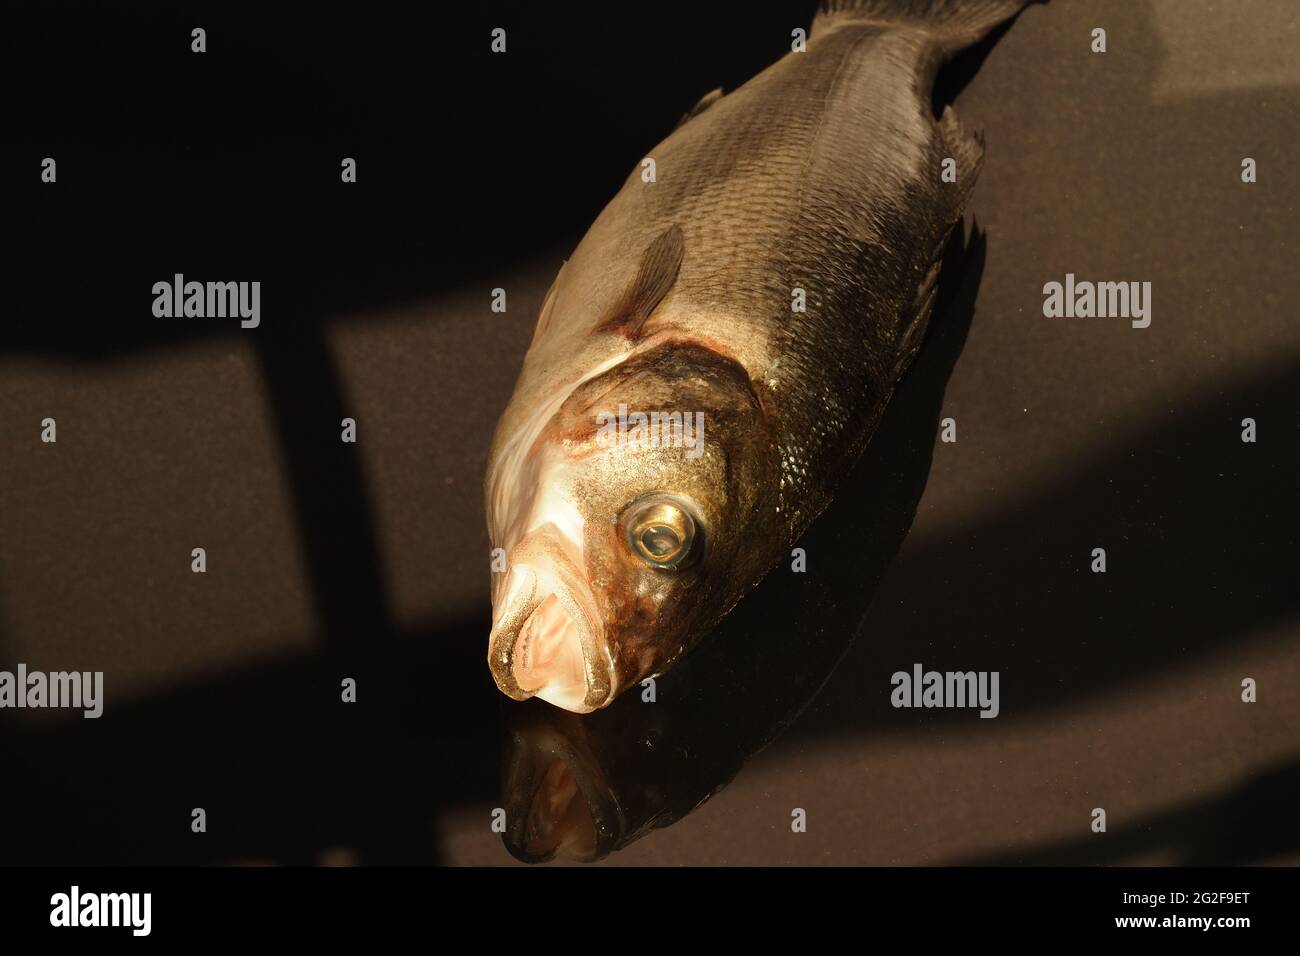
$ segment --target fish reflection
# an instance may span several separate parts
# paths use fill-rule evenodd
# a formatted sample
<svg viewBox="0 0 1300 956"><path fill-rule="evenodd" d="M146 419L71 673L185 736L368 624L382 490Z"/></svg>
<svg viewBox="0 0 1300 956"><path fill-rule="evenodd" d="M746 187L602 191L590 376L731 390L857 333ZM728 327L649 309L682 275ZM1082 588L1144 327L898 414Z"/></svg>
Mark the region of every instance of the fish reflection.
<svg viewBox="0 0 1300 956"><path fill-rule="evenodd" d="M806 572L793 574L787 562L746 597L706 642L655 683L652 703L645 688L636 688L595 713L579 715L536 700L504 702L503 794L507 820L504 841L511 854L528 863L559 857L590 863L682 818L732 781L744 762L781 734L815 697L849 647L876 586L908 531L928 475L944 389L966 336L983 267L985 242L976 229L967 244L955 235L945 257L931 335L881 423L879 431L837 499L797 544L806 552Z"/></svg>

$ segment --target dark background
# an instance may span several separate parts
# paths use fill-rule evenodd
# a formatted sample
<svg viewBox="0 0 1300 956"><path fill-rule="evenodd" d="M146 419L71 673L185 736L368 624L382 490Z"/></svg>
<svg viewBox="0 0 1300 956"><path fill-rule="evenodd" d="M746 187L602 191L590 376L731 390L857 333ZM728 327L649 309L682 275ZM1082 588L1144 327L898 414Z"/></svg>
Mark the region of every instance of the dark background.
<svg viewBox="0 0 1300 956"><path fill-rule="evenodd" d="M481 485L487 445L553 272L632 167L705 91L736 86L784 53L812 4L525 4L329 7L44 4L8 14L0 49L4 86L4 206L11 233L0 343L0 668L105 670L106 716L0 711L2 862L509 862L488 820L499 798L500 705L484 664L488 615ZM1292 146L1300 88L1293 6L1261 0L1233 4L1057 1L1034 9L949 78L963 123L986 131L987 162L970 211L985 235L977 291L931 391L959 427L956 445L925 445L913 530L879 587L861 635L809 711L712 802L611 859L635 863L1294 862L1300 849L1300 668L1297 557L1300 373ZM917 661L939 669L990 668L1002 673L1002 717L890 709L888 675ZM261 280L262 327L243 331L236 320L153 318L151 285L178 272L199 280ZM1065 276L1154 282L1154 323L1043 318L1041 284ZM341 417L359 420L359 444L338 442ZM1086 572L1095 546L1108 548L1108 575ZM359 703L338 703L343 676L359 680ZM492 27L508 29L508 54L488 52ZM358 159L358 184L338 182L342 157ZM794 806L809 810L809 833L788 832ZM1238 701L1243 676L1259 681L1259 703ZM1257 445L1238 441L1244 416L1260 422ZM207 809L209 833L190 833L190 808ZM58 444L38 441L43 417L58 419ZM1240 183L1243 156L1259 161L1259 183ZM1108 834L1087 829L1095 806L1108 808ZM1094 26L1108 29L1109 53L1089 52ZM58 183L39 182L42 157L57 158ZM208 549L208 574L188 570L195 546ZM488 310L496 286L509 290L507 314ZM192 27L207 29L207 53L190 53ZM935 423L940 404L904 424Z"/></svg>

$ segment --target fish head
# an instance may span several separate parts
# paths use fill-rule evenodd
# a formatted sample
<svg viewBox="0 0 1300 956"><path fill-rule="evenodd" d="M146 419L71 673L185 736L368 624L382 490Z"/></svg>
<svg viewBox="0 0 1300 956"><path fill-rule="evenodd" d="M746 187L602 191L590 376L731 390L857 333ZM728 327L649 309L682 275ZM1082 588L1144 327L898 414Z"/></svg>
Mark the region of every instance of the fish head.
<svg viewBox="0 0 1300 956"><path fill-rule="evenodd" d="M504 542L508 570L496 576L489 663L499 689L517 700L534 696L581 714L606 706L624 689L665 670L697 641L767 569L772 557L756 545L767 538L758 527L775 511L777 459L759 400L742 365L701 344L668 342L637 353L577 386L538 432L526 451L495 461L489 475L489 517L495 543Z"/></svg>

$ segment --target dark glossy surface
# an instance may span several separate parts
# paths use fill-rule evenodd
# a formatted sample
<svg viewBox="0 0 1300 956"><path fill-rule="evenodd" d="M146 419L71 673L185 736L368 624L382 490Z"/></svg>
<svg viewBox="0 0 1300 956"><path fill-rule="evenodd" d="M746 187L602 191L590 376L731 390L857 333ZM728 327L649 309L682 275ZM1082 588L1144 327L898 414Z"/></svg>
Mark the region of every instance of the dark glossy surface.
<svg viewBox="0 0 1300 956"><path fill-rule="evenodd" d="M16 90L40 69L50 84L13 104L3 165L23 246L5 271L11 294L0 337L0 665L105 670L105 718L0 714L2 862L513 862L490 818L501 804L502 714L483 661L488 574L480 495L485 452L551 276L629 168L709 88L737 84L778 56L808 12L688 5L622 24L578 10L429 11L424 23L367 13L310 21L274 8L249 21L211 20L208 60L187 60L189 21L158 6L143 13L14 23L0 67ZM824 687L776 742L735 769L810 697L849 637L778 605L730 640L761 649L714 685L736 703L720 716L701 660L620 725L582 735L629 822L682 813L707 788L733 781L697 810L608 856L607 863L1295 862L1300 727L1296 502L1300 364L1291 139L1299 97L1293 4L1261 2L1236 6L1060 0L1028 11L989 53L957 103L965 124L985 131L989 153L971 208L988 250L968 334L958 357L926 347L946 381L912 391L915 414L895 423L893 452L855 498L879 524L831 528L863 566L829 566L810 548L808 576L785 575L780 585L828 591L827 622L850 618L878 578L863 627ZM149 315L149 285L174 273L264 281L264 320L256 336L217 321L164 322ZM888 675L913 663L1002 671L1002 716L890 708ZM1154 282L1153 327L1042 317L1042 284L1066 274ZM635 738L637 717L685 750L646 760L601 742ZM512 54L494 63L476 38L512 17ZM61 158L54 197L30 174L50 152ZM338 157L360 158L357 192L339 192ZM957 444L934 443L933 416L956 418ZM1086 573L1088 551L1104 544L1111 559L1105 578ZM900 551L881 576L916 493L922 498ZM39 420L58 417L58 446L39 446ZM342 416L358 418L358 445L337 442ZM1241 677L1259 680L1259 704L1239 703ZM1088 32L1106 26L1111 51L1090 54ZM767 656L786 662L793 683L775 687ZM359 679L358 704L338 702L342 677ZM189 550L208 548L208 574L189 573ZM1109 809L1108 835L1088 832L1094 806ZM1239 421L1258 418L1260 442L1242 446ZM189 833L193 806L209 810L209 833ZM495 286L509 286L509 313L488 310ZM1240 183L1241 157L1258 159L1259 183ZM793 807L808 810L808 833L789 832ZM174 29L177 51L155 52Z"/></svg>

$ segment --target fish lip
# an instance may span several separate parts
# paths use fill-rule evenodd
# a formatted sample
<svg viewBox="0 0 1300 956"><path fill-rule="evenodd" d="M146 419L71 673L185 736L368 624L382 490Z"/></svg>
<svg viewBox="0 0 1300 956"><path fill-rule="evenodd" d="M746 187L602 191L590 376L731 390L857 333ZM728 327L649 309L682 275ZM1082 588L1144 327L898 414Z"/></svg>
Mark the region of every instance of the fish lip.
<svg viewBox="0 0 1300 956"><path fill-rule="evenodd" d="M513 663L517 634L542 599L537 595L538 585L537 575L531 568L512 565L509 574L513 580L517 574L523 576L518 583L508 579L503 592L502 601L507 610L499 621L494 621L489 642L488 665L498 688L509 697L518 701L525 701L532 696L531 692L522 690L514 676Z"/></svg>
<svg viewBox="0 0 1300 956"><path fill-rule="evenodd" d="M530 616L552 592L577 628L583 659L586 691L580 707L562 708L577 713L588 713L606 706L616 695L617 685L615 664L591 590L580 570L555 540L556 532L540 529L531 533L512 551L509 576L501 593L502 618L494 622L489 642L488 664L498 688L508 697L521 702L533 697L537 691L522 688L514 674L514 661L520 631Z"/></svg>

